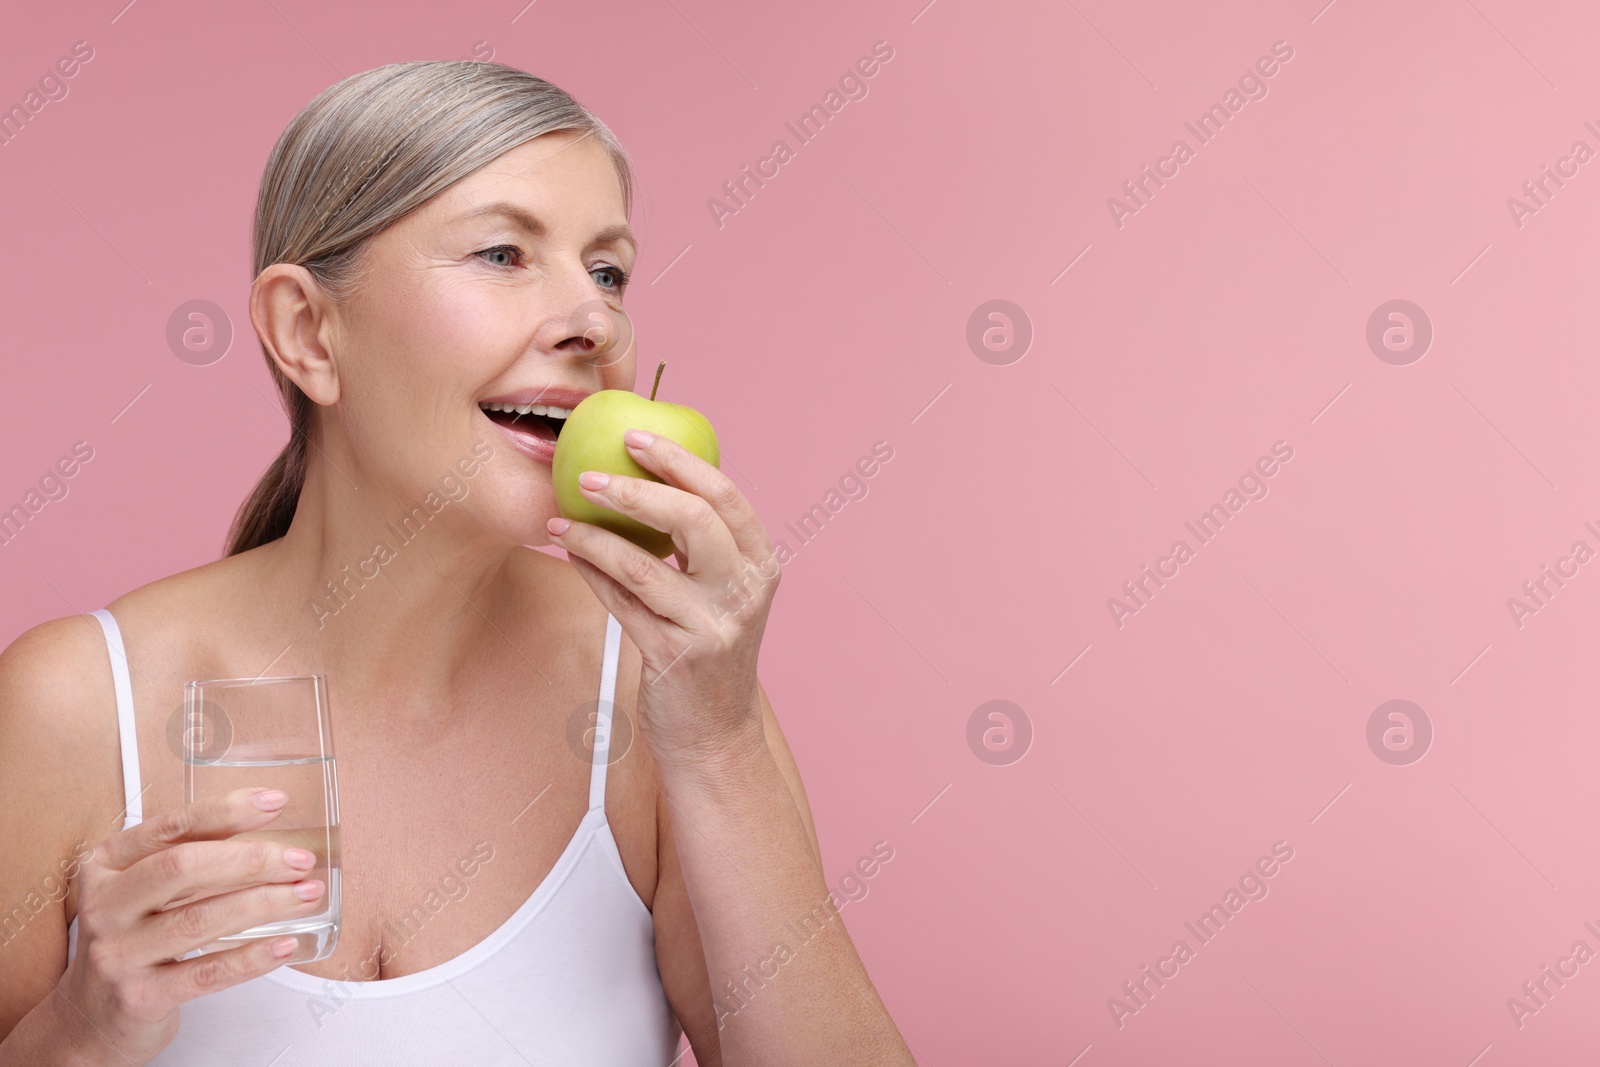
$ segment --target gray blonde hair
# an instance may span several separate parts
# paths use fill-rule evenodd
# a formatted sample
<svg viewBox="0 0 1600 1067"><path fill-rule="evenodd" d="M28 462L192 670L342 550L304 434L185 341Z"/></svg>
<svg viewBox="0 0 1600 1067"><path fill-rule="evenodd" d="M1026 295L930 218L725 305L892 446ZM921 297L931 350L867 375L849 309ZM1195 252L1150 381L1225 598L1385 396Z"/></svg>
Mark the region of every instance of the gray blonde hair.
<svg viewBox="0 0 1600 1067"><path fill-rule="evenodd" d="M630 160L610 130L562 88L520 69L494 62L432 60L390 64L353 75L321 92L284 128L264 168L254 219L252 279L276 262L302 265L337 304L345 305L362 283L364 253L371 238L462 178L506 152L542 134L572 131L595 137L611 157L621 181L625 210L630 216L635 184ZM280 539L289 529L304 482L314 404L275 364L263 344L263 354L290 416L290 439L237 512L227 536L225 557Z"/></svg>

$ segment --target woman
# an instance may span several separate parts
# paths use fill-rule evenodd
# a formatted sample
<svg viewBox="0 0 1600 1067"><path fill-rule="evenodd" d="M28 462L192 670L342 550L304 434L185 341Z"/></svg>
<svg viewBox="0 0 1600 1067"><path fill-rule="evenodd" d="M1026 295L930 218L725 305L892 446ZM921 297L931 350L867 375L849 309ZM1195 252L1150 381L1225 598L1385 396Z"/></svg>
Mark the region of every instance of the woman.
<svg viewBox="0 0 1600 1067"><path fill-rule="evenodd" d="M672 535L676 568L604 529L558 518L549 462L562 417L592 391L633 388L637 366L621 303L635 259L629 162L608 129L556 86L503 64L433 61L382 66L328 88L288 125L268 161L257 205L250 315L291 417L291 440L236 517L225 559L137 588L94 615L56 619L25 632L0 658L0 835L12 852L0 869L0 902L51 900L67 884L59 903L13 910L0 951L0 1064L670 1064L683 1028L700 1063L913 1063L830 903L804 790L755 668L778 571L771 543L747 500L720 471L666 439L628 434L629 453L664 480L584 478L587 497ZM331 957L291 968L272 940L183 959L220 935L319 911L324 888L294 849L228 838L272 823L283 797L250 788L186 807L167 731L184 680L260 675L327 674L334 694L344 836L341 937ZM615 745L575 758L568 731L615 685ZM420 922L399 923L452 872L473 869L464 893ZM163 911L170 902L237 884L250 886ZM523 547L547 542L566 549L570 562Z"/></svg>

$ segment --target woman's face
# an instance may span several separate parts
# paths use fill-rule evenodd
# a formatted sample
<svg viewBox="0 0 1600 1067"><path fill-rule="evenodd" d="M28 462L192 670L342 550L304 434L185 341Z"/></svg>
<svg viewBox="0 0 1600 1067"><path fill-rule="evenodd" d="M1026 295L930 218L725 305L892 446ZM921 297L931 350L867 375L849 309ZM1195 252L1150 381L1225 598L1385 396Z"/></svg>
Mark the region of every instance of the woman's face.
<svg viewBox="0 0 1600 1067"><path fill-rule="evenodd" d="M637 362L631 326L622 308L623 290L638 253L624 211L621 182L607 153L594 137L565 132L541 136L500 156L377 236L368 247L367 276L358 294L338 318L335 356L340 384L338 408L321 414L339 420L363 470L379 474L406 510L437 493L429 515L451 510L451 527L464 520L490 529L513 544L548 544L544 521L557 513L549 463L560 421L584 396L604 388L632 389ZM503 408L542 405L529 412L486 409L491 403Z"/></svg>

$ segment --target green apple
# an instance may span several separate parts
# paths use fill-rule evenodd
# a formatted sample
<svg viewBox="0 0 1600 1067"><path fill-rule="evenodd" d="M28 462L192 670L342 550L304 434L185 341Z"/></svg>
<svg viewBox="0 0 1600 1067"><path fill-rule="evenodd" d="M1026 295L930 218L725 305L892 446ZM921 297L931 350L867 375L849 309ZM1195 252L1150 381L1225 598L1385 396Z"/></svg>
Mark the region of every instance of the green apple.
<svg viewBox="0 0 1600 1067"><path fill-rule="evenodd" d="M676 403L654 400L655 387L650 400L629 390L609 389L593 393L578 404L559 432L552 462L554 490L562 517L608 529L662 559L675 551L670 535L587 499L578 483L579 474L590 470L660 482L664 480L639 465L630 454L622 438L626 429L635 428L671 439L714 466L720 466L720 455L715 432L704 414ZM655 379L659 386L661 367Z"/></svg>

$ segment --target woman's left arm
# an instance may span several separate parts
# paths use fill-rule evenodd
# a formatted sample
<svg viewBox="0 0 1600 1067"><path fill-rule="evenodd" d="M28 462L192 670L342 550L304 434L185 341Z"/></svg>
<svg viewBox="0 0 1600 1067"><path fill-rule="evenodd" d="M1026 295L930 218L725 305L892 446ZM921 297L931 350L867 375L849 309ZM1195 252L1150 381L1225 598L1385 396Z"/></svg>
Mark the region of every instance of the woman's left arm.
<svg viewBox="0 0 1600 1067"><path fill-rule="evenodd" d="M591 478L580 479L588 498L672 535L678 569L599 526L552 519L549 531L640 650L643 674L635 710L641 736L655 757L665 809L660 881L654 906L663 981L703 1067L832 1062L910 1065L916 1064L874 989L826 887L797 772L757 676L755 660L780 571L773 547L748 500L722 472L667 438L628 432L629 453L664 482L618 476L596 489Z"/></svg>

